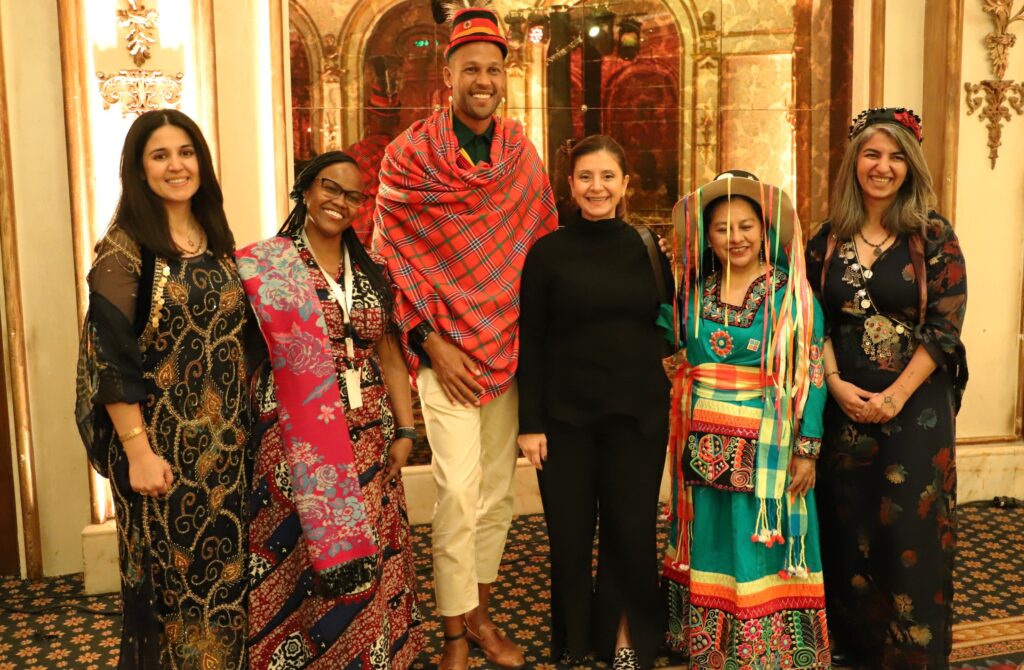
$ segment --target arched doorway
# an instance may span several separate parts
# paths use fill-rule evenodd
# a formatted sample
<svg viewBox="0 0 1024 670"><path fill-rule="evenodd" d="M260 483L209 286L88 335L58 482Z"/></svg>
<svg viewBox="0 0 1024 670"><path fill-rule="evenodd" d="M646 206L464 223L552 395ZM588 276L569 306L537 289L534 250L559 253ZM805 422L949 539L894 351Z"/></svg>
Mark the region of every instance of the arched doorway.
<svg viewBox="0 0 1024 670"><path fill-rule="evenodd" d="M397 90L401 102L399 127L403 128L428 115L439 106L448 103L443 80L444 50L450 33L447 27L437 25L433 20L428 3L406 0L396 4L386 12L374 26L364 48L363 63L370 64L377 57L393 59L398 63L401 80ZM377 75L368 65L363 68L361 103L364 109Z"/></svg>
<svg viewBox="0 0 1024 670"><path fill-rule="evenodd" d="M611 134L623 147L631 170L630 209L632 222L666 225L680 190L680 179L689 163L683 127L689 117L682 98L689 87L684 73L689 51L683 29L688 27L663 0L625 0L609 2L587 0L556 16L548 52L549 65L548 78L549 98L557 101L548 111L549 147L564 146L566 140L576 140L593 133ZM563 174L556 174L553 184L563 204L568 192Z"/></svg>

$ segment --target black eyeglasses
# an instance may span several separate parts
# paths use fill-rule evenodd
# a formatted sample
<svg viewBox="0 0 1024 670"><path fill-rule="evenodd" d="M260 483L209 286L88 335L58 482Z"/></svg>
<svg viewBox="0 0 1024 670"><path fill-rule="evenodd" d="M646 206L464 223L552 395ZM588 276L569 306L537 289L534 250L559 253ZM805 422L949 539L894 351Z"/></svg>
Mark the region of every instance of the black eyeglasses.
<svg viewBox="0 0 1024 670"><path fill-rule="evenodd" d="M343 188L336 182L328 178L321 177L319 180L321 188L328 197L335 199L344 196L346 203L354 207L359 207L363 205L369 197L365 194L358 191L347 190Z"/></svg>

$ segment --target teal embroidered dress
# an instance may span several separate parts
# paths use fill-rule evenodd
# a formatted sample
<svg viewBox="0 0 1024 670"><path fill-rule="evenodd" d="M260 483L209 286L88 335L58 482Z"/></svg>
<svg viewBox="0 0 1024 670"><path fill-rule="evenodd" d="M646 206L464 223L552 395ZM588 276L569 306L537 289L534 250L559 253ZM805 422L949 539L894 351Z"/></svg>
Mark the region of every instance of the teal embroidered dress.
<svg viewBox="0 0 1024 670"><path fill-rule="evenodd" d="M691 496L693 520L689 533L689 571L666 562L669 592L669 641L673 647L689 657L692 668L829 668L830 662L817 519L813 490L806 495L806 533L801 542L790 523L786 505L767 500L768 519L779 519L777 526L790 541L752 542L762 502L755 494L758 438L765 406L765 390L729 390L711 380L695 382L692 394L690 424L679 465L672 473L675 496ZM761 275L749 287L742 305L726 305L721 298L723 278L718 272L708 276L692 289L699 297L687 300L686 354L688 365L721 364L714 374L727 378L735 365L758 371L772 335L765 315L781 305L789 276L777 266L769 277ZM820 308L815 301L809 367L810 384L802 419L784 439L791 440L793 455L817 458L822 436L822 416L826 398L822 366L823 322ZM680 519L674 519L671 538L679 537ZM800 566L794 576L786 568L795 564ZM773 290L775 300L765 300Z"/></svg>

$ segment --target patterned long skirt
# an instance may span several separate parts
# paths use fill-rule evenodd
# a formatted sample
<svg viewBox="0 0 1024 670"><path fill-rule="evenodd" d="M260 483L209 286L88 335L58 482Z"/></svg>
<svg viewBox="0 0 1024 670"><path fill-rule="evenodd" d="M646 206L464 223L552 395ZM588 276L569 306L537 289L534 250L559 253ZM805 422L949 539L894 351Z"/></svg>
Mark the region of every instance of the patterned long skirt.
<svg viewBox="0 0 1024 670"><path fill-rule="evenodd" d="M894 420L882 425L853 423L830 398L825 415L825 439L818 471L818 483L829 616L837 646L867 667L894 670L925 668L939 670L947 667L952 645L953 568L956 543L956 514L955 422L949 379L938 371L916 391ZM865 389L884 388L885 380L871 377L853 381Z"/></svg>
<svg viewBox="0 0 1024 670"><path fill-rule="evenodd" d="M809 530L804 542L809 577L784 579L778 575L784 567L787 547L781 544L769 549L750 541L759 505L755 495L694 485L691 489L695 517L691 532L691 568L682 582L667 580L669 599L669 645L690 659L690 668L713 669L757 669L768 668L823 669L831 667L828 631L825 613L817 519L813 490L807 496Z"/></svg>
<svg viewBox="0 0 1024 670"><path fill-rule="evenodd" d="M250 621L250 666L253 670L298 668L332 670L351 667L383 670L408 668L423 646L421 620L415 597L416 580L404 491L401 481L385 486L383 479L388 441L379 417L374 422L365 408L378 404L369 396L363 410L347 413L368 518L373 520L381 554L376 587L352 596L325 597L317 592L297 513L290 497L290 481L283 444L276 423L268 430L257 453L253 481L250 539L251 562Z"/></svg>

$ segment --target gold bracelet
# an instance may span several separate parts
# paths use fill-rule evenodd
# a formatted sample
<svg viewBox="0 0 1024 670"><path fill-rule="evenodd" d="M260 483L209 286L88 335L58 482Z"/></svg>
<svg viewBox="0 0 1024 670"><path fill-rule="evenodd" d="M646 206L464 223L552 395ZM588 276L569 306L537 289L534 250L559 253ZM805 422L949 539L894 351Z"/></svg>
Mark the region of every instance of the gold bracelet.
<svg viewBox="0 0 1024 670"><path fill-rule="evenodd" d="M827 379L828 377L832 375L839 375L841 371L837 370L836 370L829 372L824 375L824 379L828 380Z"/></svg>
<svg viewBox="0 0 1024 670"><path fill-rule="evenodd" d="M132 439L146 432L144 426L137 426L129 430L124 433L118 435L120 441L123 444Z"/></svg>

